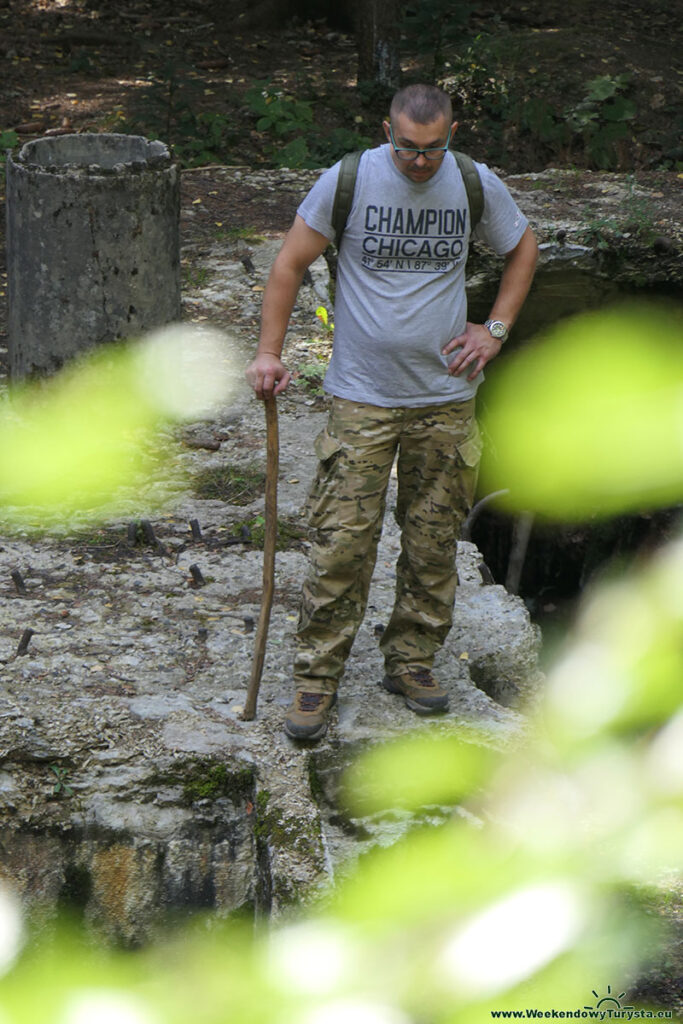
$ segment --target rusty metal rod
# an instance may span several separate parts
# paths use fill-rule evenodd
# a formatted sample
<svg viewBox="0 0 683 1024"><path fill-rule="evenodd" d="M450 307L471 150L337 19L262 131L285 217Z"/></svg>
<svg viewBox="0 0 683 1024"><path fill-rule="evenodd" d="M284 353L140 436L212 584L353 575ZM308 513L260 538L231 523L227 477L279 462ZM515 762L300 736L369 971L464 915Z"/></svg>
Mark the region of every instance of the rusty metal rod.
<svg viewBox="0 0 683 1024"><path fill-rule="evenodd" d="M23 633L16 651L16 656L22 656L27 653L29 644L31 639L35 634L35 631L31 628L26 628Z"/></svg>
<svg viewBox="0 0 683 1024"><path fill-rule="evenodd" d="M193 563L189 568L193 583L197 587L202 587L206 585L206 581L198 565Z"/></svg>
<svg viewBox="0 0 683 1024"><path fill-rule="evenodd" d="M266 420L267 446L265 499L265 533L264 540L262 597L259 617L255 640L251 674L242 719L249 721L255 717L258 695L263 668L268 630L274 590L275 554L277 539L277 486L279 466L279 450L277 404L274 396L264 400Z"/></svg>
<svg viewBox="0 0 683 1024"><path fill-rule="evenodd" d="M22 575L18 570L11 571L11 578L14 583L17 593L21 595L26 595L27 592L25 582Z"/></svg>

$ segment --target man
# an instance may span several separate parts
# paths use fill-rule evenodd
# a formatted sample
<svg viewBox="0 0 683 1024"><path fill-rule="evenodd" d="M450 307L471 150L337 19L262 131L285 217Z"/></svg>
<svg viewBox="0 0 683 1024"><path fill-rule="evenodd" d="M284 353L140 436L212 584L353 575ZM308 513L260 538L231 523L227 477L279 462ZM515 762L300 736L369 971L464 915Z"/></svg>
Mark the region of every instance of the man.
<svg viewBox="0 0 683 1024"><path fill-rule="evenodd" d="M315 531L308 576L304 584L294 667L295 697L285 721L285 733L298 740L322 737L348 653L364 614L383 519L386 488L396 453L398 482L397 518L402 537L393 614L380 642L387 672L380 683L419 715L447 710L448 696L431 674L433 659L450 629L457 580L455 557L459 527L472 504L480 448L473 401L486 364L497 355L527 296L535 268L538 247L527 222L500 180L484 165L478 165L486 205L475 234L506 258L499 289L486 324L467 323L464 273L470 232L467 195L458 165L448 147L457 129L448 95L434 87L414 84L396 93L384 128L387 144L363 153L355 193L339 252L333 352L323 386L332 397L329 422L314 444L320 462L309 500L310 523ZM306 268L334 238L331 218L339 164L323 174L302 204L274 264L264 294L260 342L246 376L259 400L283 392L291 378L281 356L288 321Z"/></svg>

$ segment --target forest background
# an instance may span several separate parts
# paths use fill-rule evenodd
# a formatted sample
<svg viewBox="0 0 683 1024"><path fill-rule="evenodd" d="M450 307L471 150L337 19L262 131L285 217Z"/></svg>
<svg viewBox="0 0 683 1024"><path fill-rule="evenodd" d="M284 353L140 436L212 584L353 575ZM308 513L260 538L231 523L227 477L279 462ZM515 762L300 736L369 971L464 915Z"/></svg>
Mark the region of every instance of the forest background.
<svg viewBox="0 0 683 1024"><path fill-rule="evenodd" d="M326 167L348 150L382 141L380 126L393 88L411 81L434 81L452 93L460 123L458 145L477 158L512 173L535 171L550 165L625 171L681 170L681 66L675 67L682 22L670 0L610 0L596 5L588 0L466 3L459 0L432 0L428 3L371 0L362 4L305 0L266 0L252 5L239 0L128 0L0 0L0 150L46 133L77 131L126 131L164 139L187 167L210 163Z"/></svg>

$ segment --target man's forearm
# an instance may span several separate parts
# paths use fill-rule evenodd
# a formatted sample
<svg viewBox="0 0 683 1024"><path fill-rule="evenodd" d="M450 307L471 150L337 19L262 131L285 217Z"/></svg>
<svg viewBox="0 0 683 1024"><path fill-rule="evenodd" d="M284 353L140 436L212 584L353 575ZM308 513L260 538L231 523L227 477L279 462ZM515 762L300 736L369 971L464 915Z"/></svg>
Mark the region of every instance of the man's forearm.
<svg viewBox="0 0 683 1024"><path fill-rule="evenodd" d="M538 247L531 228L527 228L520 241L513 251L507 255L497 296L489 314L490 320L500 321L509 329L517 318L531 286L537 261ZM450 340L442 350L443 355L455 354L448 367L448 373L454 375L467 374L467 380L473 381L488 362L498 354L502 343L499 336L494 337L484 325L467 322L465 332Z"/></svg>
<svg viewBox="0 0 683 1024"><path fill-rule="evenodd" d="M269 398L283 392L291 379L291 374L281 360L285 337L295 301L307 267L321 254L328 243L327 237L313 230L297 215L271 270L263 296L260 337L255 356L246 370L246 378L259 399Z"/></svg>
<svg viewBox="0 0 683 1024"><path fill-rule="evenodd" d="M538 251L536 240L530 228L527 228L518 245L506 259L497 295L489 315L491 319L503 322L509 329L516 320L527 296L533 279L536 266Z"/></svg>
<svg viewBox="0 0 683 1024"><path fill-rule="evenodd" d="M296 298L303 279L304 272L299 271L276 260L274 264L264 292L261 319L261 327L257 355L266 354L281 356L287 329Z"/></svg>

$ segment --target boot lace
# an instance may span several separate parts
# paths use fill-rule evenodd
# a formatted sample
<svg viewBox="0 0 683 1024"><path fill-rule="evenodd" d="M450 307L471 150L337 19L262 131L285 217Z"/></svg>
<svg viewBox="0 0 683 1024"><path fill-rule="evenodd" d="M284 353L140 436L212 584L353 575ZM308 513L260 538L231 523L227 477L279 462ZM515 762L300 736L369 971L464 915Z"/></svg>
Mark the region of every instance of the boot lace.
<svg viewBox="0 0 683 1024"><path fill-rule="evenodd" d="M326 698L326 694L304 692L299 694L299 704L301 712L315 712L321 704Z"/></svg>
<svg viewBox="0 0 683 1024"><path fill-rule="evenodd" d="M432 688L436 687L436 684L429 669L413 669L409 670L409 674L414 681L421 687L428 688Z"/></svg>

